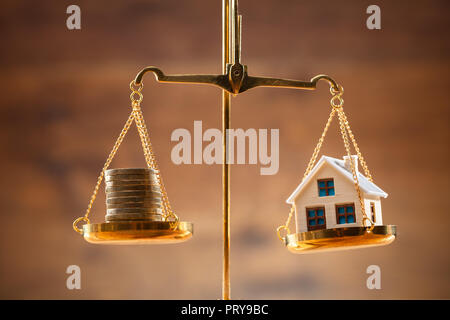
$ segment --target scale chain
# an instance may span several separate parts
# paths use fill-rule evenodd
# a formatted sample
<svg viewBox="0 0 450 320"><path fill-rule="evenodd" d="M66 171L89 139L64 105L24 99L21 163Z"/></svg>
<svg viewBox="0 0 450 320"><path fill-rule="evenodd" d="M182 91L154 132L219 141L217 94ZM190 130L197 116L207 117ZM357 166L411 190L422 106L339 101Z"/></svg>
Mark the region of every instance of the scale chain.
<svg viewBox="0 0 450 320"><path fill-rule="evenodd" d="M171 226L176 227L179 219L172 211L163 180L159 170L157 162L153 152L147 129L143 117L142 111L139 104L134 104L133 109L135 113L135 120L139 133L144 151L144 153L148 167L155 169L157 173L156 175L161 189L163 201L163 208L165 213L164 220L168 222L170 218L175 219L170 221L173 225Z"/></svg>
<svg viewBox="0 0 450 320"><path fill-rule="evenodd" d="M172 211L165 187L153 152L148 132L143 116L140 104L143 100L143 96L141 92L143 87L143 83L140 83L137 88L133 87L137 84L133 80L130 84L130 88L132 91L130 97L132 104L132 110L126 122L109 155L99 176L87 209L85 215L76 219L73 223L73 227L76 232L82 234L83 230L78 227L78 222L83 221L87 224L90 224L89 216L90 212L98 194L98 191L103 180L105 173L112 161L129 129L134 121L138 130L142 145L146 162L148 167L156 170L157 174L156 174L161 190L163 200L164 220L169 222L172 228L176 228L178 224L179 220L178 216Z"/></svg>
<svg viewBox="0 0 450 320"><path fill-rule="evenodd" d="M367 217L364 204L362 197L358 179L356 171L355 164L352 159L351 153L350 146L348 139L347 129L345 123L345 114L343 110L342 105L338 111L338 115L339 119L342 138L343 138L345 147L350 163L353 179L355 187L361 208L362 213L363 217L362 222L364 227L366 227L365 221L368 221L370 224L369 231L372 231L375 225L373 221Z"/></svg>
<svg viewBox="0 0 450 320"><path fill-rule="evenodd" d="M330 125L336 112L337 111L333 108L331 112L330 113L328 120L324 129L321 137L314 151L306 170L303 177L302 181L308 176L313 167L315 163L326 135Z"/></svg>
<svg viewBox="0 0 450 320"><path fill-rule="evenodd" d="M360 150L356 142L356 140L352 132L347 118L344 112L342 112L344 123L346 127L349 136L352 141L354 147L356 152L357 152L358 158L362 167L363 167L365 174L369 181L373 182L373 179L371 174Z"/></svg>
<svg viewBox="0 0 450 320"><path fill-rule="evenodd" d="M305 171L302 181L306 178L312 169L316 161L318 155L321 149L322 145L333 119L336 112L335 108L332 108L328 119L324 129L320 138L315 148L312 156ZM285 224L277 228L277 234L280 240L284 241L282 236L280 231L285 230L288 235L290 232L289 225L292 218L293 211L297 216L297 209L295 204L292 204L292 206Z"/></svg>
<svg viewBox="0 0 450 320"><path fill-rule="evenodd" d="M87 225L90 223L89 216L91 210L94 202L96 198L102 181L106 170L107 170L122 142L132 123L134 119L134 112L131 112L121 132L114 145L112 150L109 155L99 176L85 214L84 216L77 219L73 222L73 227L75 231L81 234L83 233L82 229L78 228L77 224L81 221L85 221Z"/></svg>
<svg viewBox="0 0 450 320"><path fill-rule="evenodd" d="M134 79L130 84L130 88L132 92L130 96L132 103L133 111L135 115L134 119L140 136L145 158L147 163L147 166L156 170L157 174L156 175L161 189L164 214L164 220L169 222L172 228L176 228L178 224L179 220L178 216L172 211L165 187L158 166L151 144L148 132L140 105L143 99L142 91L143 85L142 81L138 86ZM134 89L136 85L138 89Z"/></svg>
<svg viewBox="0 0 450 320"><path fill-rule="evenodd" d="M289 213L288 217L284 225L278 227L277 230L277 234L279 238L282 242L284 242L284 238L289 234L290 234L289 224L290 224L293 214L297 215L296 205L294 204L292 204L291 209ZM284 236L280 233L284 230L286 233L286 235Z"/></svg>

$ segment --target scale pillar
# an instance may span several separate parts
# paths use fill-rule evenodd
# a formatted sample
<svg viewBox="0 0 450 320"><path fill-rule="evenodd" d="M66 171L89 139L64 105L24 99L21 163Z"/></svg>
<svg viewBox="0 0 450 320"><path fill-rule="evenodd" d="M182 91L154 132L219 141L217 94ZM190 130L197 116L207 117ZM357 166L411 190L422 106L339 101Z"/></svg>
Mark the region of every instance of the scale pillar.
<svg viewBox="0 0 450 320"><path fill-rule="evenodd" d="M228 162L228 155L227 140L228 130L230 127L231 99L231 94L225 90L222 90L222 136L223 158L222 170L223 206L223 268L222 291L222 296L223 300L229 300L231 288L230 287L230 166ZM233 9L236 5L234 0L222 0L222 61L223 73L227 74L227 65L231 63L231 48L230 44L231 40L230 18L234 16Z"/></svg>

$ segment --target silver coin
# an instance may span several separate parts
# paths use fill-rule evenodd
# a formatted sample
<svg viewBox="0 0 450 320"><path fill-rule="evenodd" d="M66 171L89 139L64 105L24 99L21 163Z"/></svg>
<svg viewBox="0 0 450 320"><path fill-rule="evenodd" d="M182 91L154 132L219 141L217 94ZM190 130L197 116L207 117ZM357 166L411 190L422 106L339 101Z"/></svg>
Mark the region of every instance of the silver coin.
<svg viewBox="0 0 450 320"><path fill-rule="evenodd" d="M162 214L163 212L162 208L117 208L113 209L107 209L107 214L109 215L124 214Z"/></svg>
<svg viewBox="0 0 450 320"><path fill-rule="evenodd" d="M156 208L154 209L161 208L162 210L162 205L161 203L141 202L134 202L130 203L121 203L111 204L107 204L107 209L126 208L131 208L129 209L136 208L150 208L148 209Z"/></svg>
<svg viewBox="0 0 450 320"><path fill-rule="evenodd" d="M115 169L109 169L105 171L105 176L109 176L123 174L153 174L158 172L157 170L150 168L119 168Z"/></svg>
<svg viewBox="0 0 450 320"><path fill-rule="evenodd" d="M113 181L117 181L136 180L142 180L152 182L152 181L156 181L158 180L156 175L144 174L140 175L132 174L120 174L122 175L105 176L105 180L106 182Z"/></svg>
<svg viewBox="0 0 450 320"><path fill-rule="evenodd" d="M146 190L140 190L138 191L130 191L110 192L106 193L107 200L108 199L116 198L129 197L148 197L153 198L151 197L157 198L161 198L163 193L159 192Z"/></svg>
<svg viewBox="0 0 450 320"><path fill-rule="evenodd" d="M119 192L126 192L147 191L160 193L161 191L160 187L155 185L136 185L132 186L120 186L106 187L105 190L108 195L108 193Z"/></svg>
<svg viewBox="0 0 450 320"><path fill-rule="evenodd" d="M161 190L125 190L123 191L107 191L106 194L106 198L110 199L114 198L129 197L150 197L161 198L162 194Z"/></svg>
<svg viewBox="0 0 450 320"><path fill-rule="evenodd" d="M142 221L163 221L163 216L158 214L142 214L138 215L132 214L122 214L120 215L107 215L106 214L105 219L107 222L112 221Z"/></svg>
<svg viewBox="0 0 450 320"><path fill-rule="evenodd" d="M161 203L163 200L162 196L153 194L154 195L148 194L144 196L140 196L120 197L109 197L106 199L106 203L109 204L115 204L131 202L140 202L157 203Z"/></svg>
<svg viewBox="0 0 450 320"><path fill-rule="evenodd" d="M129 197L127 198L117 198L107 199L106 202L107 205L112 204L116 204L135 203L140 203L155 204L159 204L163 203L161 198L156 198L146 197L148 198L140 197Z"/></svg>
<svg viewBox="0 0 450 320"><path fill-rule="evenodd" d="M114 180L122 180L120 179L130 180L130 176L132 179L134 176L137 180L144 179L153 178L159 176L155 173L153 172L149 172L147 173L125 174L105 175L106 178Z"/></svg>
<svg viewBox="0 0 450 320"><path fill-rule="evenodd" d="M139 185L160 185L156 182L158 181L140 180L114 180L112 181L105 181L106 187L119 186Z"/></svg>

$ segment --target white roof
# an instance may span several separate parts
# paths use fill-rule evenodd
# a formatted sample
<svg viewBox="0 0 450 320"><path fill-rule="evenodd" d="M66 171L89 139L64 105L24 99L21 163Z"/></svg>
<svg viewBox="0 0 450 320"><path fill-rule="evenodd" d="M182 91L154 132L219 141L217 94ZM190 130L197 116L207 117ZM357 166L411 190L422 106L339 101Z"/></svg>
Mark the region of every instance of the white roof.
<svg viewBox="0 0 450 320"><path fill-rule="evenodd" d="M326 156L322 156L306 178L299 184L295 190L289 197L286 201L289 204L294 204L295 199L302 190L308 183L316 173L321 168L323 164L327 163L334 168L344 176L353 182L353 178L351 170L349 171L345 166L345 162L346 161ZM362 174L358 171L358 178L360 189L365 193L369 195L379 196L385 198L389 195L372 182L371 182Z"/></svg>

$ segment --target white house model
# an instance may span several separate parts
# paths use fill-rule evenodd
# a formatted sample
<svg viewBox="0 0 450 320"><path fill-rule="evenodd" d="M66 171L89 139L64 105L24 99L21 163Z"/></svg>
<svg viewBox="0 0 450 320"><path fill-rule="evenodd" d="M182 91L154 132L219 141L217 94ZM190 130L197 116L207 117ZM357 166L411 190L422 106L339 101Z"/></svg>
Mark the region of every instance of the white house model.
<svg viewBox="0 0 450 320"><path fill-rule="evenodd" d="M339 228L361 226L363 218L358 197L353 180L350 159L346 155L343 160L326 156L322 156L321 158L308 175L289 197L287 203L296 205L297 209L296 222L297 233L323 229ZM356 169L362 198L364 203L366 215L377 225L382 225L382 217L380 197L386 198L387 194L358 171L358 157L354 155L352 156Z"/></svg>

